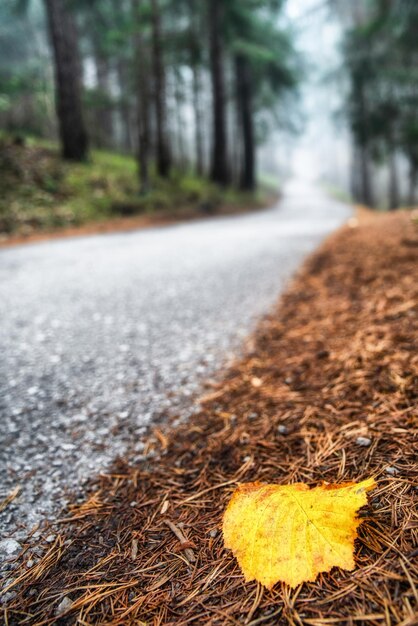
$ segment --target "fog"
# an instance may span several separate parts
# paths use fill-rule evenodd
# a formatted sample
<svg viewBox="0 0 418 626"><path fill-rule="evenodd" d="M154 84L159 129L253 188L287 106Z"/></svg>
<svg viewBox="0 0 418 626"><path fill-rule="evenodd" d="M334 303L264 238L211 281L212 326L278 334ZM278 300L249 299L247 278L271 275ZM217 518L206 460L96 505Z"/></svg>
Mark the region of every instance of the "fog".
<svg viewBox="0 0 418 626"><path fill-rule="evenodd" d="M326 2L317 0L289 0L286 9L286 19L289 27L296 33L296 46L303 60L304 74L298 97L299 122L297 132L291 135L287 132L281 134L273 140L263 154L261 162L263 167L268 160L266 153L270 156L274 152L282 174L314 181L318 180L327 185L348 193L350 186L350 138L342 115L344 84L341 53L342 28L338 21L332 14Z"/></svg>

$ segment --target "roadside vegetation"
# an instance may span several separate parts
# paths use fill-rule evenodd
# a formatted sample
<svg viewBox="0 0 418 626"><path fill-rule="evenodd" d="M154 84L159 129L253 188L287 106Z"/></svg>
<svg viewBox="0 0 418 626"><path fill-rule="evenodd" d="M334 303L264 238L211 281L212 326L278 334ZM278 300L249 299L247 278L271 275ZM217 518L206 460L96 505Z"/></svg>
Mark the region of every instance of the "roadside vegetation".
<svg viewBox="0 0 418 626"><path fill-rule="evenodd" d="M121 218L178 219L228 213L264 205L273 194L274 186L265 181L257 192L243 192L232 188L224 190L210 181L191 172L173 172L169 178L163 179L151 171L152 188L145 194L140 194L138 189L136 160L131 156L103 150L92 150L88 160L84 162L63 161L60 157L58 145L49 142L29 138L17 141L4 137L0 141L0 231L3 240L13 236L30 236L35 233L55 231L70 227L76 227Z"/></svg>

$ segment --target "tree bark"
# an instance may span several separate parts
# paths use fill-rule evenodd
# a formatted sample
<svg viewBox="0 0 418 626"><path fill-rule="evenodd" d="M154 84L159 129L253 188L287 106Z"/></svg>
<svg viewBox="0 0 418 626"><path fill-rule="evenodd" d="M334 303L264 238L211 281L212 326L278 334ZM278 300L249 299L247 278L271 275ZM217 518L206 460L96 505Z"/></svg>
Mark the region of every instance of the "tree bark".
<svg viewBox="0 0 418 626"><path fill-rule="evenodd" d="M410 207L414 207L416 204L416 191L418 180L418 166L415 160L411 159L410 161L409 178L409 190L408 199Z"/></svg>
<svg viewBox="0 0 418 626"><path fill-rule="evenodd" d="M100 101L97 110L97 124L98 122L97 137L98 147L103 148L109 148L113 146L113 119L112 110L109 101L109 88L110 84L109 75L110 71L108 59L96 49L95 57L96 75Z"/></svg>
<svg viewBox="0 0 418 626"><path fill-rule="evenodd" d="M374 207L374 196L372 186L372 181L370 169L370 160L369 147L370 143L369 120L365 80L361 77L357 79L356 88L356 94L359 110L359 118L360 122L359 129L358 145L360 161L360 201L368 207Z"/></svg>
<svg viewBox="0 0 418 626"><path fill-rule="evenodd" d="M203 176L205 167L204 142L203 129L204 123L201 96L203 90L201 73L202 55L202 43L201 38L204 31L203 17L203 13L196 7L195 0L188 0L188 4L190 25L189 48L189 62L192 72L192 100L194 116L195 169L198 176Z"/></svg>
<svg viewBox="0 0 418 626"><path fill-rule="evenodd" d="M157 171L159 175L165 178L169 176L171 167L171 157L169 147L167 128L166 109L166 89L165 72L162 49L161 22L161 15L158 0L152 0L152 29L153 53L154 93L156 120L157 142L156 149Z"/></svg>
<svg viewBox="0 0 418 626"><path fill-rule="evenodd" d="M179 71L174 70L173 75L174 95L176 122L177 146L177 158L175 161L177 166L179 166L182 171L186 171L188 167L187 153L184 138L184 122L182 113L184 92L183 94L183 87L182 78Z"/></svg>
<svg viewBox="0 0 418 626"><path fill-rule="evenodd" d="M87 158L88 146L88 140L82 113L80 68L77 45L77 35L74 21L66 9L63 0L45 0L48 23L49 33L53 51L55 78L56 106L63 159L82 161Z"/></svg>
<svg viewBox="0 0 418 626"><path fill-rule="evenodd" d="M360 159L360 201L368 207L374 207L374 196L372 187L372 183L370 169L370 161L368 147L363 145L359 147Z"/></svg>
<svg viewBox="0 0 418 626"><path fill-rule="evenodd" d="M137 110L138 138L138 167L140 182L140 191L142 195L148 193L150 186L149 170L150 148L150 87L149 82L150 74L149 51L143 37L139 20L139 16L142 0L132 0L132 7L134 15L134 22L136 25L134 42L135 46L137 84L137 101L138 105Z"/></svg>
<svg viewBox="0 0 418 626"><path fill-rule="evenodd" d="M395 150L391 146L389 157L389 210L395 210L399 207L400 203L399 192L399 186L397 166L396 159L396 154Z"/></svg>
<svg viewBox="0 0 418 626"><path fill-rule="evenodd" d="M203 176L204 172L204 152L203 129L203 121L200 98L201 90L202 88L201 83L200 70L196 63L192 63L193 81L193 103L195 126L195 148L196 172L199 176Z"/></svg>
<svg viewBox="0 0 418 626"><path fill-rule="evenodd" d="M254 126L252 101L251 78L251 70L247 59L242 55L237 55L235 59L236 78L237 88L237 102L240 124L240 128L242 135L243 157L242 168L240 174L239 186L241 190L250 191L254 191L256 186L255 163L255 149Z"/></svg>
<svg viewBox="0 0 418 626"><path fill-rule="evenodd" d="M222 17L223 11L222 0L208 0L209 33L210 53L210 69L212 86L213 126L213 137L211 171L211 179L217 183L226 186L229 182L229 174L227 158L226 105L223 50L222 33Z"/></svg>
<svg viewBox="0 0 418 626"><path fill-rule="evenodd" d="M117 80L120 94L117 106L117 113L121 131L121 136L119 140L118 145L123 151L132 154L136 149L136 135L135 137L138 110L137 101L135 99L135 105L131 102L130 67L128 68L125 61L122 58L117 60L116 67ZM135 96L139 97L139 88Z"/></svg>

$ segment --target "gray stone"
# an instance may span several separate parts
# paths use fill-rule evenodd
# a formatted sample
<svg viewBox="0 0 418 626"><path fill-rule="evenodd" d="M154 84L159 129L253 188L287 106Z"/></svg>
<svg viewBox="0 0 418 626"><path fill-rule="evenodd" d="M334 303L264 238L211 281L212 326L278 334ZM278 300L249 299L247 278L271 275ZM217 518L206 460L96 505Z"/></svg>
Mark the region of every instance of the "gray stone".
<svg viewBox="0 0 418 626"><path fill-rule="evenodd" d="M68 596L64 596L58 605L55 611L55 616L59 616L65 613L70 610L73 604L73 602Z"/></svg>
<svg viewBox="0 0 418 626"><path fill-rule="evenodd" d="M0 555L4 558L15 556L19 553L21 549L21 545L15 540L11 538L0 541Z"/></svg>
<svg viewBox="0 0 418 626"><path fill-rule="evenodd" d="M358 445L364 447L368 447L370 446L372 442L370 438L361 436L356 439L357 446Z"/></svg>

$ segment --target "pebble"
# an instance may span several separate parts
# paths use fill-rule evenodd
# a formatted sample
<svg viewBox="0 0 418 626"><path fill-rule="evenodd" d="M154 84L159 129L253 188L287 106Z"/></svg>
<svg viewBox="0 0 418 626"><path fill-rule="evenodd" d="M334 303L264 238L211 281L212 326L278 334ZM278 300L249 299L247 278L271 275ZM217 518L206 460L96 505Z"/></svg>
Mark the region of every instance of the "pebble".
<svg viewBox="0 0 418 626"><path fill-rule="evenodd" d="M11 592L7 592L1 595L0 602L5 605L9 602L16 596L16 592L14 591L9 591ZM9 580L11 581L6 581L6 587L7 585L7 584L13 582L13 579Z"/></svg>
<svg viewBox="0 0 418 626"><path fill-rule="evenodd" d="M77 447L73 444L69 443L61 443L60 447L64 450L67 451L73 450Z"/></svg>
<svg viewBox="0 0 418 626"><path fill-rule="evenodd" d="M285 435L289 433L288 429L284 424L280 424L277 429L279 433Z"/></svg>
<svg viewBox="0 0 418 626"><path fill-rule="evenodd" d="M55 612L55 615L58 616L63 614L70 610L73 604L73 602L68 596L64 596L60 603L58 605Z"/></svg>
<svg viewBox="0 0 418 626"><path fill-rule="evenodd" d="M385 469L385 471L386 473L393 476L399 474L399 470L397 468L390 466Z"/></svg>
<svg viewBox="0 0 418 626"><path fill-rule="evenodd" d="M21 546L16 540L10 538L0 541L0 556L5 558L16 555L20 552Z"/></svg>
<svg viewBox="0 0 418 626"><path fill-rule="evenodd" d="M51 534L47 536L45 540L47 543L51 543L54 542L55 539L55 535L53 534Z"/></svg>
<svg viewBox="0 0 418 626"><path fill-rule="evenodd" d="M76 423L82 423L87 421L88 419L88 415L81 413L80 414L76 414L76 415L72 417L72 421Z"/></svg>
<svg viewBox="0 0 418 626"><path fill-rule="evenodd" d="M370 438L361 436L356 439L356 444L363 447L368 447L370 446L372 442Z"/></svg>

